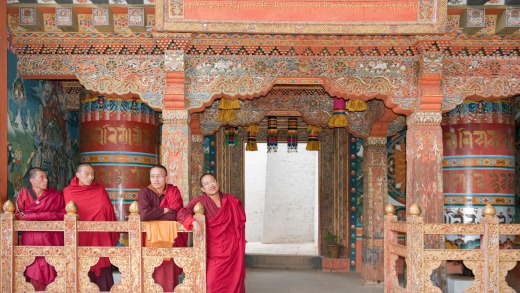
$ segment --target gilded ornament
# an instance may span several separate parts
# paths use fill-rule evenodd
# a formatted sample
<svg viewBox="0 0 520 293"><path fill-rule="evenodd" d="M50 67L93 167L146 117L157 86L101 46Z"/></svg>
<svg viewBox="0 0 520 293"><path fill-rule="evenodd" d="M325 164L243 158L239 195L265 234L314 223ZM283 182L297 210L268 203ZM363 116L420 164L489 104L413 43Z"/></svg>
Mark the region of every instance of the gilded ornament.
<svg viewBox="0 0 520 293"><path fill-rule="evenodd" d="M483 215L486 216L491 216L491 217L495 216L496 212L495 208L490 204L487 204L482 211Z"/></svg>
<svg viewBox="0 0 520 293"><path fill-rule="evenodd" d="M395 206L394 206L391 204L387 204L385 207L385 214L388 215L395 215L396 210Z"/></svg>
<svg viewBox="0 0 520 293"><path fill-rule="evenodd" d="M131 214L137 214L139 213L139 209L137 201L135 201L130 205L129 210Z"/></svg>
<svg viewBox="0 0 520 293"><path fill-rule="evenodd" d="M200 215L204 214L205 209L203 205L200 202L196 204L194 208L194 212L197 214L202 214Z"/></svg>
<svg viewBox="0 0 520 293"><path fill-rule="evenodd" d="M411 216L420 216L421 214L421 209L418 204L413 203L409 208L408 210L408 214Z"/></svg>
<svg viewBox="0 0 520 293"><path fill-rule="evenodd" d="M77 208L77 204L73 201L71 201L66 205L65 209L68 215L69 214L77 214L78 206Z"/></svg>
<svg viewBox="0 0 520 293"><path fill-rule="evenodd" d="M3 211L7 213L12 213L10 214L14 213L15 209L14 204L9 200L5 202L3 206Z"/></svg>

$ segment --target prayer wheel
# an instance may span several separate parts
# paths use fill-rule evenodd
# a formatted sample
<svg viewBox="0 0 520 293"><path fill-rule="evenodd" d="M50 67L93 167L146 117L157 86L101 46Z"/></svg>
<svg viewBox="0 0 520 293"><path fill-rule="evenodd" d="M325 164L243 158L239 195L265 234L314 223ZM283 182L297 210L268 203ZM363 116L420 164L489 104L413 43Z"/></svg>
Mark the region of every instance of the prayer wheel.
<svg viewBox="0 0 520 293"><path fill-rule="evenodd" d="M128 215L128 205L137 199L138 190L149 185L149 168L158 163L159 129L158 116L152 109L137 99L106 98L102 96L94 97L89 96L81 100L80 131L80 150L79 159L80 163L90 163L95 170L96 182L105 187L111 198L118 220L125 220Z"/></svg>
<svg viewBox="0 0 520 293"><path fill-rule="evenodd" d="M490 102L466 100L462 105L443 115L442 125L443 137L443 175L444 215L446 223L479 223L482 216L482 210L486 204L492 204L495 209L499 222L509 224L514 222L515 204L515 123L512 106L510 100L503 100ZM447 246L462 248L473 248L480 245L479 235L447 235ZM507 240L506 236L500 239L502 244Z"/></svg>

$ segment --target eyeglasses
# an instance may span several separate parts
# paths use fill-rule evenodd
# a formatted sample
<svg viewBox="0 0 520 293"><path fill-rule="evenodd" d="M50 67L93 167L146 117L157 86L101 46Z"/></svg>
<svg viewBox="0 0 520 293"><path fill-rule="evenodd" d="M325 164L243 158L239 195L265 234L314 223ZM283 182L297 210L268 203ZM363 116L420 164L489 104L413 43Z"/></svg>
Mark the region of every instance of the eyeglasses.
<svg viewBox="0 0 520 293"><path fill-rule="evenodd" d="M212 181L209 181L202 183L202 186L205 187L211 184L214 184L218 181L214 180L210 180Z"/></svg>
<svg viewBox="0 0 520 293"><path fill-rule="evenodd" d="M154 175L149 177L151 178L149 179L161 179L167 176L161 175Z"/></svg>

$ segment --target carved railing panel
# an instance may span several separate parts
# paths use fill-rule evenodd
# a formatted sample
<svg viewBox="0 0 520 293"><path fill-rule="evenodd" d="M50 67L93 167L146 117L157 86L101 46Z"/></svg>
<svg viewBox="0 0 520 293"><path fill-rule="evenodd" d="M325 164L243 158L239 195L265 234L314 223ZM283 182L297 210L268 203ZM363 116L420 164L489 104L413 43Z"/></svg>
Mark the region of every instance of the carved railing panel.
<svg viewBox="0 0 520 293"><path fill-rule="evenodd" d="M499 238L500 234L509 235L520 233L520 224L499 225L494 208L488 204L483 211L484 216L479 224L425 224L420 214L420 209L416 204L412 204L407 212L409 216L405 222L398 222L395 214L395 207L388 205L385 209L386 213L384 226L385 244L385 292L426 292L439 293L443 291L434 285L431 279L432 272L440 266L446 260L462 260L465 266L471 270L475 276L473 283L463 291L466 293L489 292L515 292L513 288L509 287L506 281L507 272L513 269L520 260L520 249L510 249L499 250L500 243ZM480 249L424 249L424 243L425 235L443 235L445 234L480 234L481 244ZM404 257L407 265L407 274L406 288L399 287L397 283L397 272L395 264L398 257ZM397 233L405 233L406 244L402 245L397 244Z"/></svg>
<svg viewBox="0 0 520 293"><path fill-rule="evenodd" d="M0 254L2 266L2 273L0 277L1 292L35 292L34 287L25 279L24 270L39 256L45 257L48 263L56 268L57 274L55 281L47 286L47 292L99 292L98 286L90 281L88 274L91 266L98 262L100 257L108 257L113 265L119 268L121 275L120 281L112 287L110 292L163 292L162 287L153 281L152 274L155 268L161 264L164 258L171 257L175 263L184 269L185 277L182 283L175 288L174 292L206 292L206 242L205 237L194 237L193 247L181 248L162 248L142 247L141 233L146 231L144 224L139 219L138 210L131 208L132 213L127 222L79 222L76 212L68 212L63 222L55 221L19 221L14 218L12 203L8 202L9 207L4 209L5 213L1 214L0 227ZM77 234L81 232L92 232L95 231L124 232L129 234L129 247L91 247L79 246ZM16 239L19 231L64 231L65 245L60 247L48 246L42 247L17 245ZM196 215L202 226L205 232L205 219L203 215ZM177 232L188 232L181 224L177 223Z"/></svg>

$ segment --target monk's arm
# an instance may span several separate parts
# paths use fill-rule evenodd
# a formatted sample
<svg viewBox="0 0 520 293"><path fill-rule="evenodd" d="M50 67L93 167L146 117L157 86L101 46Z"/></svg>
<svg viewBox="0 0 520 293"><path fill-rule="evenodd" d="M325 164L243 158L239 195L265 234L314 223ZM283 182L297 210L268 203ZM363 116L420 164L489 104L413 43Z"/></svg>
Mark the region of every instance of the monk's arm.
<svg viewBox="0 0 520 293"><path fill-rule="evenodd" d="M141 221L162 220L168 220L175 221L177 216L177 211L171 209L166 213L164 213L164 208L158 207L153 207L150 200L149 195L141 190L138 195L138 201L140 216Z"/></svg>
<svg viewBox="0 0 520 293"><path fill-rule="evenodd" d="M197 198L193 198L188 204L188 205L180 210L177 215L177 221L183 224L186 229L190 230L193 228L192 224L195 219L193 216L193 210L195 206L199 201L199 199Z"/></svg>

